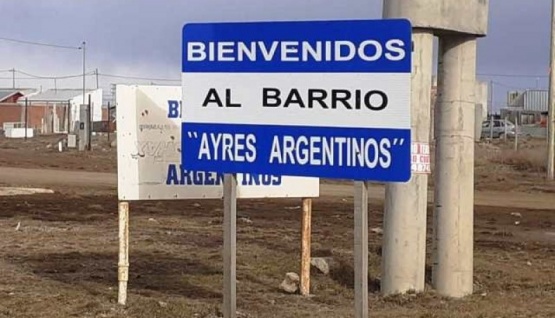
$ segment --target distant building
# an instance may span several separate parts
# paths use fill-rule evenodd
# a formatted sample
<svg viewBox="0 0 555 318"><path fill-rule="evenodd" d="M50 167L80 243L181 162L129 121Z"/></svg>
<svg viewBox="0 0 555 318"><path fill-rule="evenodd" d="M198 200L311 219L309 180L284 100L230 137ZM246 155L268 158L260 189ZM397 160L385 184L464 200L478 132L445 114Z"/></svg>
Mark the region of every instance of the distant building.
<svg viewBox="0 0 555 318"><path fill-rule="evenodd" d="M20 123L24 122L24 115L22 109L17 102L26 94L34 92L32 89L10 88L0 88L0 129L3 129L5 123L6 124Z"/></svg>
<svg viewBox="0 0 555 318"><path fill-rule="evenodd" d="M83 89L51 89L42 92L34 93L24 96L28 104L28 127L38 129L42 134L67 132L75 130L75 125L80 119L80 105L88 103L90 97L91 107L91 116L93 121L102 121L102 89L90 90L85 90L85 98L83 98ZM19 103L23 106L25 102L20 98Z"/></svg>
<svg viewBox="0 0 555 318"><path fill-rule="evenodd" d="M19 123L26 124L28 128L32 128L38 134L66 133L75 129L76 122L80 120L80 106L83 102L88 103L90 97L91 107L91 118L93 122L99 122L103 120L103 116L107 117L107 111L102 109L103 97L102 89L90 90L86 90L84 100L83 98L83 89L52 89L40 92L33 89L6 89L0 88L0 128L2 128L4 123Z"/></svg>
<svg viewBox="0 0 555 318"><path fill-rule="evenodd" d="M16 103L18 99L22 97L24 95L21 91L12 89L0 89L0 103Z"/></svg>
<svg viewBox="0 0 555 318"><path fill-rule="evenodd" d="M526 90L521 92L515 91L508 92L507 103L507 107L501 109L501 118L507 118L513 123L518 116L520 124L540 124L545 125L548 111L548 90Z"/></svg>

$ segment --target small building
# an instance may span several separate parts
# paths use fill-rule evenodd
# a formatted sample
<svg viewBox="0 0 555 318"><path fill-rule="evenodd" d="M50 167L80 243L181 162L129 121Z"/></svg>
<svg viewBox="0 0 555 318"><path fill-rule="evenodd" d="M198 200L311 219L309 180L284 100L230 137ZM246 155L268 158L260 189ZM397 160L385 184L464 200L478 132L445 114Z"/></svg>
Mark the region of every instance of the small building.
<svg viewBox="0 0 555 318"><path fill-rule="evenodd" d="M27 93L31 93L34 91L32 89L8 88L0 88L0 129L3 129L5 125L14 126L14 125L19 126L24 122L24 117L23 108L17 102Z"/></svg>
<svg viewBox="0 0 555 318"><path fill-rule="evenodd" d="M514 122L518 116L518 124L541 125L545 120L545 115L548 111L548 97L549 95L547 90L526 90L521 92L513 91L508 93L507 103L507 107L501 109L501 118L507 118L510 122Z"/></svg>
<svg viewBox="0 0 555 318"><path fill-rule="evenodd" d="M91 119L93 122L102 120L102 89L90 90L86 90L83 98L83 89L50 89L45 91L31 94L23 97L27 102L28 122L28 126L37 130L42 134L59 133L66 133L75 129L76 122L80 121L80 105L88 103L90 98L91 106ZM19 101L20 106L25 106L25 103L21 97Z"/></svg>
<svg viewBox="0 0 555 318"><path fill-rule="evenodd" d="M21 98L24 94L19 90L15 89L0 89L0 103L16 103L20 97Z"/></svg>

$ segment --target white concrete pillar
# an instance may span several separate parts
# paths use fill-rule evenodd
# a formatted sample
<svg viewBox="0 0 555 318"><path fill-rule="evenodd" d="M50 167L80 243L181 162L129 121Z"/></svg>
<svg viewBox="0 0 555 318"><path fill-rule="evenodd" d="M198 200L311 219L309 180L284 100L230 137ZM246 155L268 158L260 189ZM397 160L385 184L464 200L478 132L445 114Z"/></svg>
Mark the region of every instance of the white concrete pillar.
<svg viewBox="0 0 555 318"><path fill-rule="evenodd" d="M414 174L408 183L400 184L389 183L386 187L386 192L384 218L384 233L382 249L382 267L381 290L382 294L386 295L406 292L411 290L423 291L425 286L426 234L427 199L428 174ZM411 89L411 118L412 138L413 142L429 144L430 135L431 92L433 63L433 44L434 36L431 30L414 29L413 34L413 59Z"/></svg>
<svg viewBox="0 0 555 318"><path fill-rule="evenodd" d="M438 93L438 103L435 111L436 121L435 134L436 140L434 180L435 184L433 285L440 295L452 297L462 297L473 293L473 218L474 196L474 146L476 59L476 40L473 36L451 35L441 37L439 42Z"/></svg>

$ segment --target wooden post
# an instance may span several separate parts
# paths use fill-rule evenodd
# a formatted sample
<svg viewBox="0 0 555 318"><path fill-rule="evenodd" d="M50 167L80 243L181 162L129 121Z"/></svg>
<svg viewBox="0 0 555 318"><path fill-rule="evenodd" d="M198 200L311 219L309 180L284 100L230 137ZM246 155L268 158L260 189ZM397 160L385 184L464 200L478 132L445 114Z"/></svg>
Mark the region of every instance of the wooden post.
<svg viewBox="0 0 555 318"><path fill-rule="evenodd" d="M301 233L301 264L300 287L300 293L304 296L308 296L310 292L310 283L311 249L311 225L312 203L312 199L304 198L302 202L302 210Z"/></svg>
<svg viewBox="0 0 555 318"><path fill-rule="evenodd" d="M71 100L68 100L67 103L67 133L68 135L71 134L72 130L71 123Z"/></svg>
<svg viewBox="0 0 555 318"><path fill-rule="evenodd" d="M519 127L520 113L517 109L515 119L515 129L514 146L514 150L517 151L518 151L519 136Z"/></svg>
<svg viewBox="0 0 555 318"><path fill-rule="evenodd" d="M118 293L118 304L122 305L126 305L127 301L127 288L129 269L129 202L119 202L118 210L119 218L119 250L118 273L118 280L119 284Z"/></svg>
<svg viewBox="0 0 555 318"><path fill-rule="evenodd" d="M28 128L28 98L25 98L25 106L24 111L25 131L24 140L27 140L28 136L27 130Z"/></svg>
<svg viewBox="0 0 555 318"><path fill-rule="evenodd" d="M88 151L92 151L92 140L93 120L93 113L91 101L91 96L89 93L88 97L87 112L88 127L89 127L87 134L88 134L88 142L86 146Z"/></svg>
<svg viewBox="0 0 555 318"><path fill-rule="evenodd" d="M111 106L109 101L108 103L108 113L107 136L107 140L109 145L107 146L111 147L110 142L110 138L111 120Z"/></svg>
<svg viewBox="0 0 555 318"><path fill-rule="evenodd" d="M355 182L354 205L354 267L355 275L354 279L355 299L355 318L368 318L368 196L369 182Z"/></svg>
<svg viewBox="0 0 555 318"><path fill-rule="evenodd" d="M236 318L236 196L237 180L235 174L224 174L224 220L223 224L224 228L224 250L223 254L224 262L224 309L223 307L224 318Z"/></svg>

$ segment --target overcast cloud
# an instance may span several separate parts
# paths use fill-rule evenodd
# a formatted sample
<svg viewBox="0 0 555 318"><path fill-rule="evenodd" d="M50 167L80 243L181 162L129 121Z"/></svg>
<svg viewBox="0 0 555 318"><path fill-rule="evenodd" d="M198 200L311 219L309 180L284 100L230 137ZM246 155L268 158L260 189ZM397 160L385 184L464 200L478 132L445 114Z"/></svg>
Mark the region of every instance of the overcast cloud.
<svg viewBox="0 0 555 318"><path fill-rule="evenodd" d="M382 0L351 0L347 1L301 0L266 1L262 0L97 0L1 0L0 37L4 37L74 46L79 46L84 39L87 43L87 71L98 68L100 73L125 75L154 78L180 78L181 27L184 23L196 21L233 21L374 18L380 18ZM540 75L541 77L509 77L480 75L481 80L494 80L496 108L505 101L506 89L543 88L547 86L548 59L549 55L550 0L491 0L489 36L479 41L478 74L503 74ZM77 50L65 50L17 44L0 40L0 71L13 68L37 75L50 76L77 74L81 72L81 52ZM33 81L17 79L17 86L54 87L54 80ZM57 87L80 87L81 80L57 80ZM0 87L12 86L11 73L3 71L0 75ZM109 87L110 83L127 81L101 76L100 86ZM96 85L93 76L86 79L92 88Z"/></svg>

